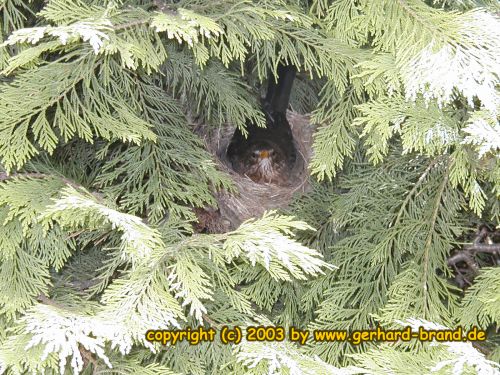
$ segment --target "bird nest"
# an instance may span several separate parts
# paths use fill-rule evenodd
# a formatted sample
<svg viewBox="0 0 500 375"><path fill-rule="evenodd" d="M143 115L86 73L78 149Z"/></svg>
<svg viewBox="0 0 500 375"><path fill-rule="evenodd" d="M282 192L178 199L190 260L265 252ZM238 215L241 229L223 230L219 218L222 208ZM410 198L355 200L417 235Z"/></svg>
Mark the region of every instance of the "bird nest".
<svg viewBox="0 0 500 375"><path fill-rule="evenodd" d="M216 193L219 209L217 213L219 223L215 225L218 229L234 229L242 222L250 218L259 217L267 210L285 207L289 204L295 194L304 192L309 188L308 177L308 166L312 152L312 136L314 128L311 124L308 116L288 111L287 118L293 135L296 154L295 161L292 166L288 166L288 173L277 183L257 183L245 175L240 174L234 170L231 162L226 155L227 148L236 128L229 126L215 130L205 126L197 127L196 132L204 138L208 151L213 155L221 170L225 171L232 179L237 190L235 193L220 191ZM207 231L213 231L209 227Z"/></svg>

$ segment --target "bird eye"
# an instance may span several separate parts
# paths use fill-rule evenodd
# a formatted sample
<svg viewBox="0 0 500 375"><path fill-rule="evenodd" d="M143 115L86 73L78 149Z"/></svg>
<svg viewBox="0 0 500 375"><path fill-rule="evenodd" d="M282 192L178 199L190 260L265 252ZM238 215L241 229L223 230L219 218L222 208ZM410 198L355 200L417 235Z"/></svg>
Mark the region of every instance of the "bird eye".
<svg viewBox="0 0 500 375"><path fill-rule="evenodd" d="M270 155L274 155L275 153L274 149L270 149L269 152Z"/></svg>
<svg viewBox="0 0 500 375"><path fill-rule="evenodd" d="M260 155L260 151L258 150L254 150L252 153L252 157L256 158L257 157Z"/></svg>

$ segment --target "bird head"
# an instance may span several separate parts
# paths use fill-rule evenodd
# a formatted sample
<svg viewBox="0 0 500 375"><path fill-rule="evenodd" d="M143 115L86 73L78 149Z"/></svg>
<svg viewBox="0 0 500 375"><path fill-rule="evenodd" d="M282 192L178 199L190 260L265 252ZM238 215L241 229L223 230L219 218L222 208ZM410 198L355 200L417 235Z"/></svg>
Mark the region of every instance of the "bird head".
<svg viewBox="0 0 500 375"><path fill-rule="evenodd" d="M257 149L252 152L252 159L254 159L256 161L260 161L266 159L271 159L274 157L275 153L275 152L272 148L270 149Z"/></svg>

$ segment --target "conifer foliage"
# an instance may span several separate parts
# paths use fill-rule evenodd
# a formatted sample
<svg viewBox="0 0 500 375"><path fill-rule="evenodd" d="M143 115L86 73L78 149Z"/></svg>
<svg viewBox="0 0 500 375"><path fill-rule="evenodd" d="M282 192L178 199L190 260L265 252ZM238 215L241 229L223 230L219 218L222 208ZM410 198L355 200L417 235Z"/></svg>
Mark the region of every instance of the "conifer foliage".
<svg viewBox="0 0 500 375"><path fill-rule="evenodd" d="M315 0L311 1L91 0L0 0L0 373L151 374L275 374L498 373L500 357L500 233L500 8L494 0ZM236 191L229 175L222 171L191 125L193 119L213 127L236 126L244 130L247 123L266 124L258 103L258 89L281 62L295 65L299 73L291 109L312 112L311 121L317 125L310 168L312 189L296 197L288 210L270 211L228 232L213 234L195 233L193 207L217 206L217 190ZM488 340L473 345L469 342L325 343L262 342L178 344L166 347L148 342L144 334L151 329L179 329L201 325L207 327L273 325L306 329L362 330L380 326L390 330L405 327L435 329L476 326L488 331Z"/></svg>

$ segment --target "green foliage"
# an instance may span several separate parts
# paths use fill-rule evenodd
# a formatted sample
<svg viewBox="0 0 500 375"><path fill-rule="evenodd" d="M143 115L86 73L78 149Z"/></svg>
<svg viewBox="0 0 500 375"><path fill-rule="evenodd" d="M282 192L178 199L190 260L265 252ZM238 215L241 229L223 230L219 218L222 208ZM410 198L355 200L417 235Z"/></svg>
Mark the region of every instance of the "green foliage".
<svg viewBox="0 0 500 375"><path fill-rule="evenodd" d="M339 266L334 282L324 291L323 287L316 289L327 296L319 306L317 323L312 324L312 328L362 329L375 323L374 315L379 315L377 320L389 326L396 320L418 316L431 321L450 323L457 305L457 299L452 288L436 270L447 273L446 259L449 252L456 244L455 239L462 234L465 228L458 213L464 204L464 197L448 184L449 162L441 157L432 160L411 156L403 157L394 149L385 164L375 167L365 163L353 168L347 176L340 177L339 185L349 191L336 197L331 204L329 220L334 223L337 231L345 231L348 235L334 243L331 262ZM317 345L310 348L313 353L324 354L329 361L334 361L345 348L345 343L335 343L327 348ZM325 282L319 278L318 283ZM370 181L369 185L362 181Z"/></svg>
<svg viewBox="0 0 500 375"><path fill-rule="evenodd" d="M58 226L54 226L50 230L46 230L37 218L44 211L63 184L56 178L50 178L46 180L27 178L17 178L14 180L3 183L0 189L0 214L2 222L2 248L0 274L1 283L0 312L10 318L14 318L16 313L24 311L35 302L37 297L41 294L47 294L50 284L50 269L60 270L71 255L75 245L71 239L66 239L64 231Z"/></svg>
<svg viewBox="0 0 500 375"><path fill-rule="evenodd" d="M477 275L464 292L452 283L453 270L448 266L449 255L472 242L477 223L498 227L500 216L500 84L498 4L494 1L452 0L221 1L0 0L0 372L10 374L34 373L219 374L497 373L499 310L499 272L486 255L479 258ZM193 232L194 207L216 206L218 190L236 192L229 176L222 171L193 128L199 124L220 128L231 125L244 130L249 121L264 126L257 93L281 62L294 64L299 71L291 101L293 110L312 113L311 119L317 126L309 168L316 181L283 212L269 211L226 233L202 234ZM165 347L145 340L148 329L180 329L199 325L219 329L225 325L280 325L311 329L361 330L376 326L436 329L479 326L491 335L484 344L474 347L469 343L334 343L248 342L228 346L219 341L194 345L184 342Z"/></svg>
<svg viewBox="0 0 500 375"><path fill-rule="evenodd" d="M272 373L278 371L282 373L297 373L310 375L317 374L333 375L342 374L354 374L358 373L355 368L351 369L347 368L340 369L322 361L318 358L312 358L304 355L294 346L289 343L279 343L243 342L236 349L235 354L239 364L236 368L237 373L241 374L256 375L262 375Z"/></svg>
<svg viewBox="0 0 500 375"><path fill-rule="evenodd" d="M325 94L319 104L319 109L314 113L313 122L328 124L322 127L315 133L314 146L315 155L310 166L312 173L317 175L319 180L323 180L326 175L329 179L334 178L338 170L342 168L346 157L352 157L356 146L356 139L358 135L351 125L357 113L355 105L361 103L353 90L346 91L339 100L339 98L336 91L327 83L324 87Z"/></svg>
<svg viewBox="0 0 500 375"><path fill-rule="evenodd" d="M201 206L216 204L210 190L223 187L231 190L231 183L226 176L217 170L209 155L203 148L202 142L194 136L188 127L185 118L174 100L149 81L140 82L132 75L110 76L110 82L121 82L115 89L127 94L125 100L129 103L136 103L138 111L141 107L142 117L150 124L154 125L156 132L156 141L146 141L141 145L131 146L118 143L106 144L98 150L98 155L104 162L95 179L95 183L105 195L119 200L121 207L133 214L146 214L150 222L158 222L168 213L192 218L192 212L185 205ZM129 170L134 170L135 174L130 174Z"/></svg>
<svg viewBox="0 0 500 375"><path fill-rule="evenodd" d="M170 59L162 66L162 71L165 75L166 86L173 94L181 97L189 110L206 121L221 125L225 122L234 124L244 131L246 121L252 121L261 126L265 126L264 116L257 106L257 101L249 98L248 88L241 81L238 74L228 71L220 62L210 61L203 69L197 65L192 56L172 48L169 52Z"/></svg>
<svg viewBox="0 0 500 375"><path fill-rule="evenodd" d="M411 353L398 350L397 346L383 345L378 349L374 349L366 353L361 354L354 356L358 361L360 367L365 371L374 374L385 374L389 372L400 374L412 374L426 371L427 372L442 374L457 373L467 373L494 374L498 372L499 368L499 364L486 359L486 357L474 349L471 343L455 342L443 342L439 343L427 343L423 344L423 348L417 353ZM411 319L399 323L406 326L410 326L414 332L419 327L423 327L427 330L437 330L450 329L445 326L415 319Z"/></svg>
<svg viewBox="0 0 500 375"><path fill-rule="evenodd" d="M96 61L92 56L68 62L56 62L17 76L15 81L10 85L3 87L0 96L2 120L0 124L0 134L9 140L1 144L0 153L4 166L8 171L21 167L42 149L52 154L58 143L58 139L69 140L76 136L92 143L94 135L109 140L116 138L125 141L138 143L144 139L156 140L155 134L149 129L150 125L136 114L125 101L115 97L111 87L103 85L103 81L96 78L94 71ZM32 98L28 102L25 98Z"/></svg>
<svg viewBox="0 0 500 375"><path fill-rule="evenodd" d="M485 268L477 278L474 285L468 290L462 302L460 323L466 327L477 326L484 327L494 323L498 325L500 318L499 311L500 303L500 299L497 288L499 281L500 273L498 268Z"/></svg>

